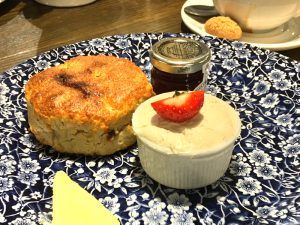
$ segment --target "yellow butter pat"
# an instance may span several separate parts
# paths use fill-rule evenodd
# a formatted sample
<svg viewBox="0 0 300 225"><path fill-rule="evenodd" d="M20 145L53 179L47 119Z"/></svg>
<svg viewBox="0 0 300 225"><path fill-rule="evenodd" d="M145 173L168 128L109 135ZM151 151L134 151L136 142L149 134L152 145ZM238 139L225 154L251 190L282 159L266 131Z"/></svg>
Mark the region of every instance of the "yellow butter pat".
<svg viewBox="0 0 300 225"><path fill-rule="evenodd" d="M118 225L120 224L117 218L94 197L85 190L78 184L72 180L70 178L66 173L62 171L58 171L54 177L53 192L53 216L52 225Z"/></svg>

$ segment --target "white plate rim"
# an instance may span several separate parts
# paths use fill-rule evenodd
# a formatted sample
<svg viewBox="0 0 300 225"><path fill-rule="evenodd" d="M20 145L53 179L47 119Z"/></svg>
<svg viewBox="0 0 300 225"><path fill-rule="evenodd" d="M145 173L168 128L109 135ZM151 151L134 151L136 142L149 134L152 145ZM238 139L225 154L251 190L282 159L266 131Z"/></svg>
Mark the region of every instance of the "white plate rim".
<svg viewBox="0 0 300 225"><path fill-rule="evenodd" d="M204 31L204 24L198 21L197 21L185 13L184 10L185 7L193 4L212 5L214 5L213 4L212 0L200 0L202 1L196 0L187 0L183 5L181 9L181 16L182 20L187 27L192 31L198 34L206 36L213 36ZM271 50L279 50L277 51L284 50L288 50L300 47L300 37L298 38L287 42L267 44L268 43L262 43L246 42L246 43L257 46L258 47ZM300 22L300 17L296 19L299 20L299 24ZM242 40L239 41L243 42Z"/></svg>

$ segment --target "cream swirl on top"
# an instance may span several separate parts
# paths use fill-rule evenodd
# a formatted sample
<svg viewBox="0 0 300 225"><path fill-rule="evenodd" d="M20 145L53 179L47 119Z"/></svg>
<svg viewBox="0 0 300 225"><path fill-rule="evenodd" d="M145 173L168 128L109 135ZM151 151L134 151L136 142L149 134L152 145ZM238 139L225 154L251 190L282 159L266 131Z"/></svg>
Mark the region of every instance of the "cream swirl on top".
<svg viewBox="0 0 300 225"><path fill-rule="evenodd" d="M151 102L169 97L173 95L173 93L164 93L151 98L140 105L134 114L132 123L134 131L139 137L159 151L172 154L204 155L216 153L220 147L230 145L233 139L236 139L240 132L241 124L238 112L235 111L229 104L218 98L207 94L205 95L204 104L199 113L192 119L182 123L176 123L165 120L158 115L151 106Z"/></svg>

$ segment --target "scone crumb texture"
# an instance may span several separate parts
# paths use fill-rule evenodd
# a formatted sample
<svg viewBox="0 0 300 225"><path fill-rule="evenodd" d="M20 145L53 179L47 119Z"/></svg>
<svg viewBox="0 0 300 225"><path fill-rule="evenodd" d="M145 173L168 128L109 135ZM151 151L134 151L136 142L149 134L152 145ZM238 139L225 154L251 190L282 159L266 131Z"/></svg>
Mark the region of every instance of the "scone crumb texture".
<svg viewBox="0 0 300 225"><path fill-rule="evenodd" d="M78 56L66 61L59 65L47 69L32 76L26 84L25 91L25 96L27 104L27 112L30 131L34 134L36 139L41 143L52 147L59 152L89 155L109 155L126 148L134 144L136 140L131 127L131 115L139 104L150 97L154 94L151 84L142 70L133 62L125 58L119 58L114 56L98 55L96 56Z"/></svg>

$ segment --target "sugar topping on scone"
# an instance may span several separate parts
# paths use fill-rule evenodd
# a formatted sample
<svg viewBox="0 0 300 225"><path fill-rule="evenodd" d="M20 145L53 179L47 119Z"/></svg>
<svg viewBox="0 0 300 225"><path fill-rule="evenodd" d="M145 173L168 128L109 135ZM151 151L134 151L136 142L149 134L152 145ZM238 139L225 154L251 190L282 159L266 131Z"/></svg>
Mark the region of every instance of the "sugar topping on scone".
<svg viewBox="0 0 300 225"><path fill-rule="evenodd" d="M135 142L135 138L132 132L131 125L131 116L136 107L142 102L153 95L152 87L142 70L132 62L127 59L110 56L98 55L100 56L79 56L67 61L63 64L50 68L35 75L29 80L26 86L25 93L28 109L28 116L30 128L38 140L45 144L49 145L60 151L65 152L76 153L106 155L127 147Z"/></svg>

